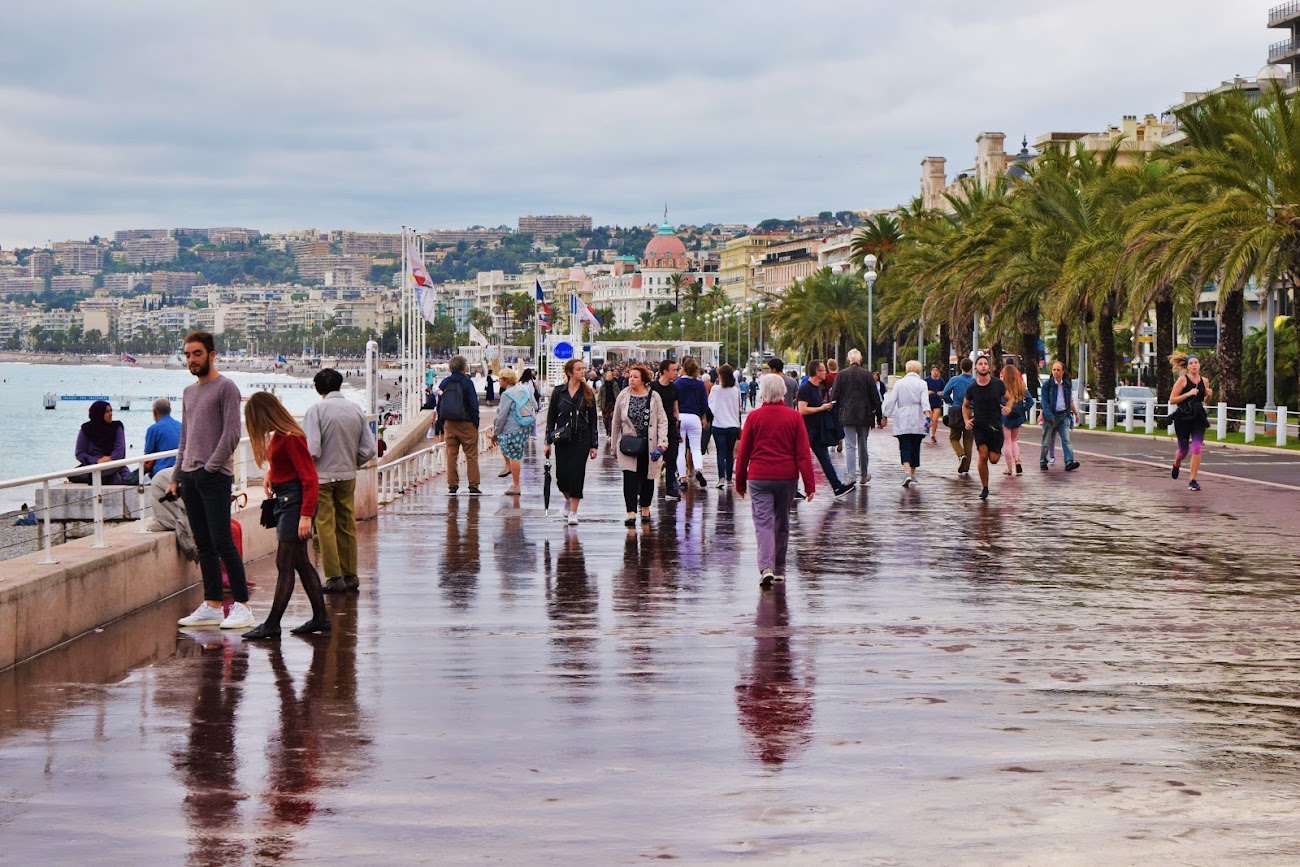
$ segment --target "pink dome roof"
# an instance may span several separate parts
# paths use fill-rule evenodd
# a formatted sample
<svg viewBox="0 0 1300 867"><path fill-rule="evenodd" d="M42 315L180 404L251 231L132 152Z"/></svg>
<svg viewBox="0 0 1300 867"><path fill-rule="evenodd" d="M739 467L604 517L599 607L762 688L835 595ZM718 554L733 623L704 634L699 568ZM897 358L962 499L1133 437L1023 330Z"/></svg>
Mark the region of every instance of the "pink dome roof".
<svg viewBox="0 0 1300 867"><path fill-rule="evenodd" d="M684 242L673 233L670 227L666 224L660 227L659 233L652 238L645 249L644 259L685 259L686 250Z"/></svg>

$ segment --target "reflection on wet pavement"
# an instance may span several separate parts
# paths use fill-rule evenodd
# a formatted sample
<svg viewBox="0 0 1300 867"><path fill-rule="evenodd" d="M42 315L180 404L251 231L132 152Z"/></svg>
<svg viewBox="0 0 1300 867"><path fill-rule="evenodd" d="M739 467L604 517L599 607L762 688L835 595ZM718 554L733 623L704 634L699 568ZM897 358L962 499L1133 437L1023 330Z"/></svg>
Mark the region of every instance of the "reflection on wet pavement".
<svg viewBox="0 0 1300 867"><path fill-rule="evenodd" d="M1196 497L1142 466L1092 460L1078 473L995 477L991 502L977 503L977 483L951 478L948 450L927 445L919 488L898 488L892 439L872 437L875 482L843 502L800 504L792 528L790 579L786 587L758 590L748 503L725 491L693 489L681 504L655 503L653 525L626 529L612 456L593 465L579 528L542 515L538 498L449 498L437 483L405 497L362 529L362 594L330 600L335 634L264 647L212 629L176 635L173 621L194 606L192 593L167 601L0 676L0 861L222 864L304 861L331 863L627 863L651 859L788 863L1296 862L1291 804L1299 789L1296 655L1293 493L1221 480ZM271 563L254 569L269 596ZM530 456L524 480L537 489L537 466ZM285 622L309 612L299 597Z"/></svg>

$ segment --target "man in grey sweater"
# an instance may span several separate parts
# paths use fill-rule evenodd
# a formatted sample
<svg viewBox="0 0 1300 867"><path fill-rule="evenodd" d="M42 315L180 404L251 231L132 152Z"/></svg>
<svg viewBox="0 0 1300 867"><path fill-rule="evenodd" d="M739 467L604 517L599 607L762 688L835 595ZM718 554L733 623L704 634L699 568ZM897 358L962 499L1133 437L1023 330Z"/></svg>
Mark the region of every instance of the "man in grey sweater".
<svg viewBox="0 0 1300 867"><path fill-rule="evenodd" d="M241 395L237 385L217 372L213 335L196 330L185 337L184 352L189 371L198 381L184 390L182 428L172 483L168 487L168 495L179 493L184 502L197 549L205 600L192 614L178 621L180 626L217 626L228 629L252 627L256 621L246 603L249 599L243 559L232 538L230 507L234 473L234 456L241 438ZM223 616L224 593L221 570L224 563L234 601L227 615Z"/></svg>
<svg viewBox="0 0 1300 867"><path fill-rule="evenodd" d="M354 502L357 470L376 455L376 441L359 406L348 400L341 393L343 378L337 370L325 367L314 376L314 387L323 399L308 409L303 424L309 450L315 461L320 482L316 524L323 568L326 577L325 592L359 592L357 541Z"/></svg>

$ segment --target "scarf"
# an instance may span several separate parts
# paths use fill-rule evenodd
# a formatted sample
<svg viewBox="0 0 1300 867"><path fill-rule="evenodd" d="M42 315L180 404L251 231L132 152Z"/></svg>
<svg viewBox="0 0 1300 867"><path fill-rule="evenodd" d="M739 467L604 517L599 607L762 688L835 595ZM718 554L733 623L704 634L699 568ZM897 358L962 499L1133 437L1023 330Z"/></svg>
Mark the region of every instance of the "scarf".
<svg viewBox="0 0 1300 867"><path fill-rule="evenodd" d="M104 419L106 412L111 408L109 403L105 401L95 401L90 407L88 413L90 420L81 426L81 430L93 448L105 456L111 456L116 445L118 431L124 426L119 421L107 422Z"/></svg>

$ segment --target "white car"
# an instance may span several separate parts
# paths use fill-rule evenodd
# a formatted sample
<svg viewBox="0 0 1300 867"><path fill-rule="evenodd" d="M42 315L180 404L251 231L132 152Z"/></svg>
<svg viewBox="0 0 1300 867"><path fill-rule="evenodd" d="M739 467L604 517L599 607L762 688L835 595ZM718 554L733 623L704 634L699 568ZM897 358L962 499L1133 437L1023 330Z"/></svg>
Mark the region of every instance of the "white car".
<svg viewBox="0 0 1300 867"><path fill-rule="evenodd" d="M1153 389L1143 386L1119 386L1116 392L1116 417L1118 421L1125 422L1131 409L1135 421L1139 420L1145 423L1149 407L1152 401L1159 402L1156 393Z"/></svg>

